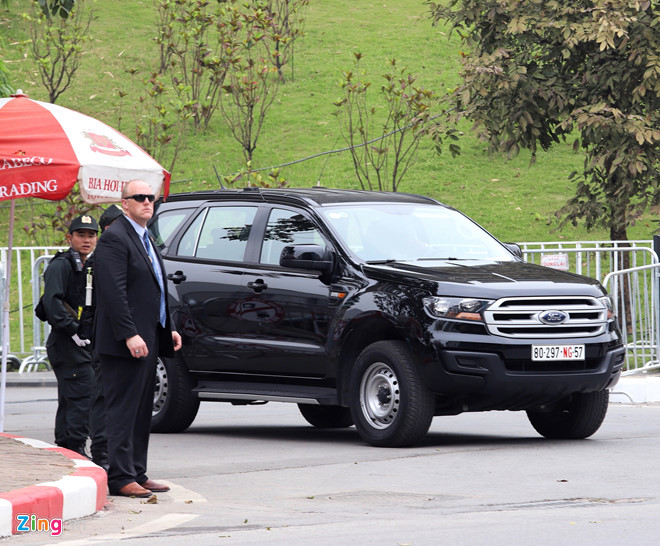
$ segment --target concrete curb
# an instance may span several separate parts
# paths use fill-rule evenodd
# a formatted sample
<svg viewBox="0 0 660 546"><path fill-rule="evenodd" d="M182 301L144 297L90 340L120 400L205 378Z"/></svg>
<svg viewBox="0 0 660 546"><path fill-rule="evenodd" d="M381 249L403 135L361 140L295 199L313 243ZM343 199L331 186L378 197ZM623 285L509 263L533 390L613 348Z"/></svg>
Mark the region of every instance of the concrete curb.
<svg viewBox="0 0 660 546"><path fill-rule="evenodd" d="M6 382L6 387L57 387L57 381L53 371L18 372L13 371L7 373Z"/></svg>
<svg viewBox="0 0 660 546"><path fill-rule="evenodd" d="M0 434L36 448L57 452L72 460L74 464L74 471L57 481L46 482L0 494L0 537L32 531L46 532L53 537L63 532L62 522L90 515L103 509L107 499L107 476L104 470L89 460L75 452L36 440L4 434ZM42 528L37 527L38 522L42 524Z"/></svg>
<svg viewBox="0 0 660 546"><path fill-rule="evenodd" d="M660 374L656 373L642 373L634 375L629 375L622 377L616 385L610 390L610 403L633 404L647 404L660 402Z"/></svg>

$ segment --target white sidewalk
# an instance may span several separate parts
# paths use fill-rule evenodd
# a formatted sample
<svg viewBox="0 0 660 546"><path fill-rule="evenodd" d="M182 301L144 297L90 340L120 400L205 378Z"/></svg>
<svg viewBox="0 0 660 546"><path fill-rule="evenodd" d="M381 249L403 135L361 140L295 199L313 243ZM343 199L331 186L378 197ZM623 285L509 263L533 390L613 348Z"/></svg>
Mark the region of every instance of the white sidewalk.
<svg viewBox="0 0 660 546"><path fill-rule="evenodd" d="M635 375L624 376L619 381L610 391L610 403L633 404L660 403L660 374L656 373L648 373L644 374L640 373Z"/></svg>

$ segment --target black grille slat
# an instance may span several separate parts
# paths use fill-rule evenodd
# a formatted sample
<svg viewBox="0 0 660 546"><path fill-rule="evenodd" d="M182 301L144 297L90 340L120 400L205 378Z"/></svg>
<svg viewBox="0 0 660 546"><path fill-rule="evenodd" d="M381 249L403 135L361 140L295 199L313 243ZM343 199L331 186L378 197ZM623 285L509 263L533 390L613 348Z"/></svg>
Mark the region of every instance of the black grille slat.
<svg viewBox="0 0 660 546"><path fill-rule="evenodd" d="M587 332L593 334L601 330L599 327L568 327L559 329L555 327L526 327L522 328L508 327L500 327L499 330L512 335L523 331L528 334L542 334L557 335L561 332L562 335L574 334Z"/></svg>
<svg viewBox="0 0 660 546"><path fill-rule="evenodd" d="M593 298L583 298L579 297L567 299L564 299L548 297L549 298L530 298L528 299L522 298L514 300L513 298L504 301L501 307L505 308L510 306L518 308L526 306L533 307L538 306L540 301L550 303L558 307L576 306L593 306L595 301Z"/></svg>
<svg viewBox="0 0 660 546"><path fill-rule="evenodd" d="M524 320L531 320L534 315L530 313L522 313L518 314L508 313L494 313L494 319L499 322L509 321Z"/></svg>
<svg viewBox="0 0 660 546"><path fill-rule="evenodd" d="M598 369L599 363L597 359L582 361L542 361L518 360L506 361L505 366L508 371L517 372L533 372L537 373L548 372L572 372L593 371Z"/></svg>

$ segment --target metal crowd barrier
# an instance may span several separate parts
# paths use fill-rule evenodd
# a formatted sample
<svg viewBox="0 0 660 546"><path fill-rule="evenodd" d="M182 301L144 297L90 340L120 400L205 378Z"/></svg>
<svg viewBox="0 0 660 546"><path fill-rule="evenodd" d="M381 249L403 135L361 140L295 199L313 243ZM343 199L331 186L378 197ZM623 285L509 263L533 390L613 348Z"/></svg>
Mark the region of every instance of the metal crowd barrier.
<svg viewBox="0 0 660 546"><path fill-rule="evenodd" d="M658 262L658 254L653 241L591 241L569 242L533 242L519 243L525 260L529 262L569 271L596 279L602 282L605 276L612 272L627 268L643 266Z"/></svg>
<svg viewBox="0 0 660 546"><path fill-rule="evenodd" d="M19 373L37 371L40 365L44 365L49 371L51 368L46 352L45 342L50 332L50 325L46 322L42 322L32 312L33 332L33 337L32 354L23 359L19 368ZM49 255L38 256L32 266L32 300L33 304L32 309L35 308L43 291L43 274L53 256Z"/></svg>
<svg viewBox="0 0 660 546"><path fill-rule="evenodd" d="M659 301L660 263L626 269L609 273L603 281L603 285L608 289L614 300L616 313L626 342L627 355L626 368L623 375L660 369L660 357L658 349L660 345L660 308Z"/></svg>
<svg viewBox="0 0 660 546"><path fill-rule="evenodd" d="M653 241L599 241L519 243L526 261L573 272L595 278L604 284L613 297L623 333L626 337L627 355L626 374L660 368L660 271L658 255L660 251L660 237L656 236ZM48 365L44 346L50 327L36 318L33 311L43 290L43 271L52 257L62 247L17 247L12 261L16 264L12 277L21 280L16 286L12 300L17 303L19 349L13 351L12 362L20 361L20 371L28 372L38 369L39 365ZM30 265L32 290L31 304L24 305L24 270L27 261ZM26 350L27 334L32 332L32 343ZM1 249L2 265L6 263L6 249Z"/></svg>
<svg viewBox="0 0 660 546"><path fill-rule="evenodd" d="M6 276L6 255L4 252L0 261L0 301L3 303L0 303L0 357L2 357L4 328L4 313L3 311L6 285L7 281ZM8 366L16 367L20 366L21 361L19 357L8 352L6 360Z"/></svg>
<svg viewBox="0 0 660 546"><path fill-rule="evenodd" d="M13 247L12 252L12 282L11 313L17 313L18 319L14 322L17 326L10 325L10 349L7 353L13 353L12 367L18 367L19 372L37 371L40 365L50 369L50 365L45 354L45 341L49 332L49 325L40 321L34 314L34 308L38 302L43 289L43 272L47 264L57 251L66 249L66 247ZM0 248L0 258L3 272L6 271L6 265L8 248ZM31 294L27 296L27 284L32 284ZM0 317L0 331L4 319ZM30 303L24 303L29 296ZM28 341L31 333L32 343ZM18 337L18 343L14 342Z"/></svg>
<svg viewBox="0 0 660 546"><path fill-rule="evenodd" d="M599 280L611 294L627 350L624 375L660 369L660 292L659 288L660 276L659 263L660 237L656 236L652 241L613 241L526 243L520 245L526 261L582 274Z"/></svg>

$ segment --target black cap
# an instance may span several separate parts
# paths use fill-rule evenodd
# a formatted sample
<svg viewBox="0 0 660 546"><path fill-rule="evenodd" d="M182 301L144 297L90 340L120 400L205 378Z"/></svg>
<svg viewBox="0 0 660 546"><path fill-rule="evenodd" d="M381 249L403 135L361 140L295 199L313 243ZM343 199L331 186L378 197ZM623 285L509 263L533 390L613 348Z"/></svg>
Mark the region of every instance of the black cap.
<svg viewBox="0 0 660 546"><path fill-rule="evenodd" d="M94 218L88 215L82 215L72 221L69 227L69 233L73 233L75 231L84 229L93 231L98 232L99 228L98 224Z"/></svg>
<svg viewBox="0 0 660 546"><path fill-rule="evenodd" d="M100 229L103 231L116 219L123 214L122 209L116 205L113 204L106 209L102 214L99 220Z"/></svg>

